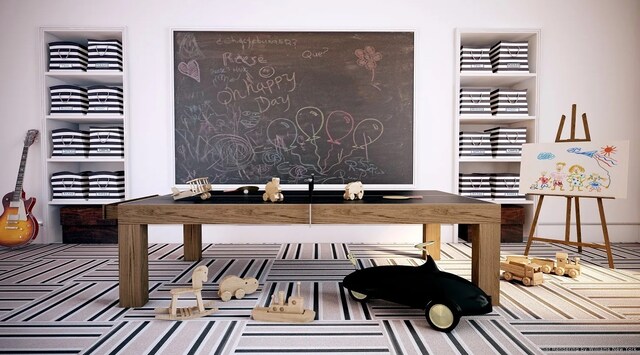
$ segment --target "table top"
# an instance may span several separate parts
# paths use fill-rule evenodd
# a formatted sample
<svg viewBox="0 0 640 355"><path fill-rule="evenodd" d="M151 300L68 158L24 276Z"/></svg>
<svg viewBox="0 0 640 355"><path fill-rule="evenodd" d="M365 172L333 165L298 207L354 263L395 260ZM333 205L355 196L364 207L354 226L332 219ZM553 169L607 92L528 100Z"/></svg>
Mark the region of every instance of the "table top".
<svg viewBox="0 0 640 355"><path fill-rule="evenodd" d="M405 205L444 204L480 204L489 205L494 203L434 190L387 190L365 191L364 195L362 200L343 200L344 191L324 190L313 191L313 195L310 199L308 191L297 190L295 191L282 191L285 200L275 203L284 205L307 204L316 204L320 205L333 204L367 204ZM194 205L199 204L203 205L228 204L273 204L269 201L263 201L263 191L252 192L247 194L240 192L235 192L212 191L212 197L206 200L201 200L198 196L186 199L175 201L171 195L154 196L130 201L123 201L119 206L128 205Z"/></svg>

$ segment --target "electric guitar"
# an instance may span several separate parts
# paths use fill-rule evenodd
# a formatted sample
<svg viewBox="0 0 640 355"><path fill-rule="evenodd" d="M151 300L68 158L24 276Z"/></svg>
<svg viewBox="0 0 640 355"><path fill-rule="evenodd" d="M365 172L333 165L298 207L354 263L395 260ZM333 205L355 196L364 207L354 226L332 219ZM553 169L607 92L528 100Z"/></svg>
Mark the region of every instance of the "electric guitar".
<svg viewBox="0 0 640 355"><path fill-rule="evenodd" d="M0 246L11 247L15 247L24 245L36 238L39 229L39 224L31 212L37 200L33 197L25 200L25 193L22 188L28 148L33 144L38 134L38 130L33 129L28 131L24 141L24 146L16 184L15 190L6 194L2 200L4 211L0 218Z"/></svg>

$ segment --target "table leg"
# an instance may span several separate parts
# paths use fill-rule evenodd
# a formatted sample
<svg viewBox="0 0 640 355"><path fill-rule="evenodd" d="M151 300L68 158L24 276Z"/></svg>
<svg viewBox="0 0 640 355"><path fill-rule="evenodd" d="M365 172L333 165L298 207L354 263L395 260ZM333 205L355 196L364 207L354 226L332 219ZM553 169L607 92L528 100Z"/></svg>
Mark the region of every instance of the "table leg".
<svg viewBox="0 0 640 355"><path fill-rule="evenodd" d="M184 257L185 261L197 261L201 260L202 256L202 224L185 224L183 228Z"/></svg>
<svg viewBox="0 0 640 355"><path fill-rule="evenodd" d="M149 293L148 252L148 240L147 225L136 225L118 224L118 231L119 269L119 307L143 307L148 301Z"/></svg>
<svg viewBox="0 0 640 355"><path fill-rule="evenodd" d="M500 289L499 278L500 280L500 223L491 224L469 225L469 228L478 229L472 233L472 281L486 293L491 296L493 305L499 305Z"/></svg>
<svg viewBox="0 0 640 355"><path fill-rule="evenodd" d="M434 243L426 248L427 250L434 260L440 260L441 236L441 224L423 224L423 242L434 241ZM427 252L423 251L423 258L426 259Z"/></svg>

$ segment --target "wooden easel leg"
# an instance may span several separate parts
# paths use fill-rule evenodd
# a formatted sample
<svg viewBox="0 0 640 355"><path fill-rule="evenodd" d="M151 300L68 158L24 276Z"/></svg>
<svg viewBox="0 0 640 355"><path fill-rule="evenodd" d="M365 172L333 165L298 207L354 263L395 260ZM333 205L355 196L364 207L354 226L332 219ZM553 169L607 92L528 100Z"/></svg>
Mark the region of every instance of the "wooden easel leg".
<svg viewBox="0 0 640 355"><path fill-rule="evenodd" d="M570 241L570 231L571 211L571 202L572 197L567 196L566 210L565 231L565 240L566 242Z"/></svg>
<svg viewBox="0 0 640 355"><path fill-rule="evenodd" d="M432 245L428 246L426 251L423 251L423 259L427 259L427 251L429 255L431 255L434 260L440 260L441 256L440 254L441 242L441 224L423 224L423 242L434 241Z"/></svg>
<svg viewBox="0 0 640 355"><path fill-rule="evenodd" d="M603 233L605 245L606 250L608 258L608 263L610 268L614 268L613 258L611 250L606 220L604 212L603 203L602 198L597 198L597 200L599 211Z"/></svg>
<svg viewBox="0 0 640 355"><path fill-rule="evenodd" d="M579 197L575 197L575 209L576 219L577 237L577 241L578 243L582 243L581 232L580 208L579 205ZM583 244L578 244L578 253L582 253L582 245Z"/></svg>
<svg viewBox="0 0 640 355"><path fill-rule="evenodd" d="M524 253L524 255L528 255L530 247L534 238L534 234L537 223L541 208L544 197L544 195L540 195L539 197L534 216L531 226L528 238L526 247Z"/></svg>

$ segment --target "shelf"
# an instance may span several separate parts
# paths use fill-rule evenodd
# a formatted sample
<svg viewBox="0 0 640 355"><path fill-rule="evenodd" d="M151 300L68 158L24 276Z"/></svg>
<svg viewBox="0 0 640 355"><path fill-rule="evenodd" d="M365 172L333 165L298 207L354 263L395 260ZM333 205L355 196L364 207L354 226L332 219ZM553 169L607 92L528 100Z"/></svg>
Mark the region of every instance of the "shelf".
<svg viewBox="0 0 640 355"><path fill-rule="evenodd" d="M509 87L528 80L535 80L537 73L468 73L460 72L460 87L472 86L475 87L489 87L493 88L498 87Z"/></svg>
<svg viewBox="0 0 640 355"><path fill-rule="evenodd" d="M100 114L57 114L53 115L47 115L44 117L48 120L82 124L105 123L122 124L124 121L124 115Z"/></svg>
<svg viewBox="0 0 640 355"><path fill-rule="evenodd" d="M124 76L124 73L120 71L97 71L93 72L73 71L61 71L49 71L45 72L45 77L57 79L66 82L72 83L76 85L95 85L99 84L118 85L122 85Z"/></svg>
<svg viewBox="0 0 640 355"><path fill-rule="evenodd" d="M462 116L462 114L459 118L460 124L494 124L498 125L503 124L510 124L522 122L535 121L537 116L499 116L477 115L468 115Z"/></svg>
<svg viewBox="0 0 640 355"><path fill-rule="evenodd" d="M532 200L527 200L517 199L511 200L508 199L504 200L494 200L491 202L493 202L501 204L518 205L531 205L535 202Z"/></svg>
<svg viewBox="0 0 640 355"><path fill-rule="evenodd" d="M459 157L459 162L463 163L468 162L494 162L505 163L518 162L518 164L521 160L521 157L484 157L478 156L480 157Z"/></svg>
<svg viewBox="0 0 640 355"><path fill-rule="evenodd" d="M50 157L46 162L53 163L66 163L70 162L83 163L124 163L125 159L116 157L111 158L101 157Z"/></svg>
<svg viewBox="0 0 640 355"><path fill-rule="evenodd" d="M48 202L49 205L62 205L60 206L68 205L101 205L123 201L125 200L119 199L105 199L83 200L75 200L55 199Z"/></svg>

